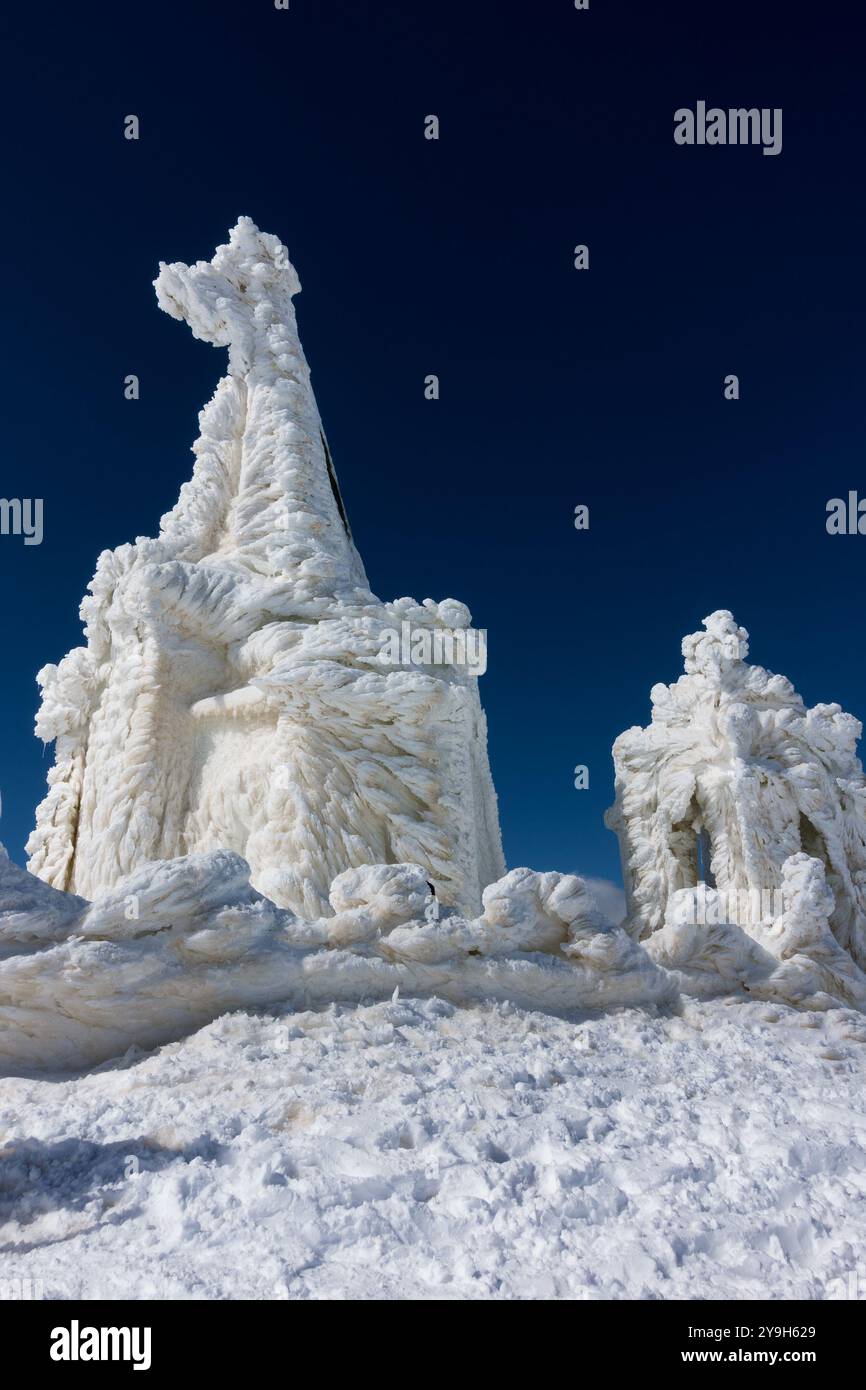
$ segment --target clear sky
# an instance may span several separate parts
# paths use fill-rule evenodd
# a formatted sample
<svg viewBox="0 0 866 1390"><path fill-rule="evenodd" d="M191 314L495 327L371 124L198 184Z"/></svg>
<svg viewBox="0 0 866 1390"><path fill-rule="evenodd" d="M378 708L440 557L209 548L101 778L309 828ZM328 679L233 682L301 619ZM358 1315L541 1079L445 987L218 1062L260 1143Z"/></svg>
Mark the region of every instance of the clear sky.
<svg viewBox="0 0 866 1390"><path fill-rule="evenodd" d="M302 282L298 321L355 537L378 595L464 599L488 635L489 670L481 679L508 863L618 876L617 842L601 821L614 789L609 746L623 728L648 721L650 686L680 674L679 640L715 608L728 607L752 634L752 659L789 676L809 702L832 701L866 715L863 597L866 537L826 535L826 500L866 486L863 444L863 75L852 4L596 0L582 13L568 0L398 0L210 3L41 6L2 19L4 436L0 496L44 498L44 543L0 535L4 652L0 836L19 860L51 759L33 735L37 670L81 641L77 609L100 550L155 531L191 468L197 413L225 368L225 356L159 311L151 285L160 260L207 259L241 213L286 241ZM674 145L674 111L697 104L783 108L783 152ZM141 400L123 400L125 374L140 376ZM573 269L573 248L590 246L590 271ZM590 506L590 531L574 531L576 504ZM123 139L125 115L139 115L140 140ZM739 375L741 399L723 399L726 374ZM424 377L439 375L441 399L424 400ZM590 767L589 790L573 789L574 765ZM426 115L440 117L440 140L424 140Z"/></svg>

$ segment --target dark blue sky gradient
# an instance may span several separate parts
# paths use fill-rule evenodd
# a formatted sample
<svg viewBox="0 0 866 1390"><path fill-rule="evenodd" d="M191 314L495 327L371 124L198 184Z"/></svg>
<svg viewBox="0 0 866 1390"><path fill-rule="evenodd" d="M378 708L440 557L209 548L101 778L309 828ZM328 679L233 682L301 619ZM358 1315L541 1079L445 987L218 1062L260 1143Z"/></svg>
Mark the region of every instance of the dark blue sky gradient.
<svg viewBox="0 0 866 1390"><path fill-rule="evenodd" d="M37 669L81 641L77 608L100 550L155 531L191 468L197 414L225 367L225 357L158 310L151 285L159 260L207 258L242 212L286 241L305 288L297 301L301 333L351 521L375 591L383 597L460 597L488 633L490 669L481 681L508 863L618 876L617 844L600 819L612 796L611 742L626 726L649 719L649 687L680 673L679 640L716 607L729 607L752 634L752 659L790 676L809 702L835 700L866 715L863 595L866 537L828 537L825 501L866 485L863 457L864 76L854 4L595 0L580 14L570 0L359 3L295 0L281 13L267 0L137 6L46 5L3 19L5 401L1 495L45 498L45 542L37 548L0 536L4 645L0 835L19 860L51 758L32 735ZM673 141L673 111L703 99L721 106L783 107L784 149L776 159L751 148L678 148ZM572 269L572 247L590 244L590 273ZM590 504L590 533L573 531L576 503ZM740 375L742 400L723 400L723 376ZM125 114L141 116L140 142L122 139ZM123 400L123 376L140 375L141 401ZM422 139L425 114L441 117L439 143ZM590 791L572 789L574 764L589 764ZM440 375L441 401L424 401L423 378Z"/></svg>

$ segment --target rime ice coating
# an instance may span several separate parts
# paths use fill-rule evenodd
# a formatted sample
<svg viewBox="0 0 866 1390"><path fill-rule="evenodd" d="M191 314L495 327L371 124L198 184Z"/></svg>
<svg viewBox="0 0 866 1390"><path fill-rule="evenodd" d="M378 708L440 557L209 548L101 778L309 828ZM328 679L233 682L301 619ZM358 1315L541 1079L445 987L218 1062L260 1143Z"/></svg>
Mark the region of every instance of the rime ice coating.
<svg viewBox="0 0 866 1390"><path fill-rule="evenodd" d="M471 919L438 905L423 868L415 863L368 865L343 872L331 884L327 915L306 921L251 888L247 863L228 850L142 866L92 903L56 891L11 863L0 849L0 1072L84 1068L136 1047L153 1047L182 1037L232 1009L279 1005L300 1008L386 999L394 995L435 996L464 1006L487 1000L561 1013L632 1006L677 1008L681 995L769 1000L812 1010L866 1009L866 978L832 935L827 921L833 905L820 862L800 853L782 866L787 910L753 936L714 913L698 923L677 909L699 889L682 890L670 903L668 922L643 945L603 918L585 881L576 876L518 868L485 889L482 915Z"/></svg>
<svg viewBox="0 0 866 1390"><path fill-rule="evenodd" d="M856 751L861 724L834 704L807 709L788 681L745 663L748 634L721 610L683 642L686 675L653 689L653 722L615 741L616 801L607 818L620 837L629 912L622 929L601 917L585 881L572 875L505 869L476 677L466 663L400 666L385 636L403 628L468 631L470 612L456 600L382 603L371 593L351 533L299 342L292 300L300 285L282 244L242 218L209 263L162 265L156 286L160 306L206 341L229 350L229 372L202 413L193 474L153 538L103 553L81 610L88 644L38 673L43 695L36 732L56 744L55 762L29 845L31 875L0 854L0 1061L6 1069L77 1067L182 1036L230 1009L271 1004L309 1005L387 998L397 989L468 1003L492 999L556 1011L677 1003L680 993L769 999L807 1008L866 1007L866 785ZM736 907L738 893L772 896L779 889L783 906L745 919Z"/></svg>
<svg viewBox="0 0 866 1390"><path fill-rule="evenodd" d="M404 668L382 663L383 634L408 621L416 628L467 627L469 611L456 600L382 603L371 593L349 526L297 332L293 296L301 287L284 245L243 217L209 263L162 265L155 284L159 305L205 341L229 350L228 372L201 415L194 470L155 540L144 538L102 554L81 611L88 644L38 673L43 695L36 733L56 743L55 762L28 846L30 869L54 887L94 897L147 862L227 848L249 861L253 882L275 902L311 917L327 910L329 885L339 872L364 863L412 861L424 865L444 902L475 913L484 887L504 872L496 800L487 758L485 721L472 669L456 664Z"/></svg>
<svg viewBox="0 0 866 1390"><path fill-rule="evenodd" d="M686 673L672 686L654 686L652 722L647 728L632 727L615 741L616 800L605 821L619 835L629 916L635 935L646 940L662 926L673 895L703 879L732 903L742 897L771 902L775 891L785 889L784 866L795 855L817 860L830 891L829 924L837 945L861 968L866 966L866 782L856 748L863 726L837 704L820 704L808 710L788 679L747 663L748 634L725 609L704 619L705 631L686 637L682 644Z"/></svg>
<svg viewBox="0 0 866 1390"><path fill-rule="evenodd" d="M143 866L92 904L57 892L16 866L0 850L0 1071L77 1068L100 1062L133 1046L150 1047L181 1037L231 1009L287 1003L299 1007L390 998L396 990L413 995L433 994L463 1005L488 999L557 1011L673 1002L677 986L625 932L602 919L584 882L576 876L516 870L485 890L482 916L470 920L437 905L423 868L414 864L369 865L344 872L331 885L328 916L305 922L250 888L248 865L226 850Z"/></svg>

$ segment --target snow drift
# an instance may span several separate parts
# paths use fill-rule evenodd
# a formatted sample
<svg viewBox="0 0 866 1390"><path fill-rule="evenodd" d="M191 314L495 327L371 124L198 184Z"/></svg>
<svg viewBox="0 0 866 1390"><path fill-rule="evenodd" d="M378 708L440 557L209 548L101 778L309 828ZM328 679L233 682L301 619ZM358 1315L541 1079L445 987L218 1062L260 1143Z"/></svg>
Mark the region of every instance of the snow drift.
<svg viewBox="0 0 866 1390"><path fill-rule="evenodd" d="M582 880L576 876L516 869L484 891L482 916L471 920L439 905L422 867L411 864L365 866L339 874L330 888L331 916L307 921L274 904L250 886L248 865L236 853L221 851L143 866L91 904L48 887L3 857L0 866L0 1063L7 1072L31 1068L72 1069L102 1061L133 1046L150 1047L181 1037L230 1009L281 1004L302 1008L336 1002L360 1002L388 998L398 989L414 995L434 994L458 1004L494 999L557 1012L674 1001L676 985L624 931L603 920Z"/></svg>
<svg viewBox="0 0 866 1390"><path fill-rule="evenodd" d="M281 1005L297 1009L386 999L398 991L411 996L435 996L462 1005L496 1000L562 1014L638 1005L676 1006L679 995L753 997L818 1010L846 1006L866 1011L866 977L836 941L829 925L834 902L820 862L800 853L783 865L786 911L748 933L725 917L718 892L701 887L675 895L664 926L643 945L602 917L584 881L578 876L516 868L484 891L482 915L469 919L440 905L421 865L366 865L338 875L330 887L330 915L306 921L251 888L249 867L235 852L221 851L144 865L92 903L54 889L0 857L0 1070L75 1069L100 1062L134 1047L149 1048L184 1036L232 1009Z"/></svg>

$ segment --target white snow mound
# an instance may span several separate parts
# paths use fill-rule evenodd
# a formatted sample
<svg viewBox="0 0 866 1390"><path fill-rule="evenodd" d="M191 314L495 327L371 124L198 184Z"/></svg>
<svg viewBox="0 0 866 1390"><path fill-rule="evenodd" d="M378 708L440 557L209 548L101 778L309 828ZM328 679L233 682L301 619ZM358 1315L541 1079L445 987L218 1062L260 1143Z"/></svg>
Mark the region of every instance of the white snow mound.
<svg viewBox="0 0 866 1390"><path fill-rule="evenodd" d="M866 1011L866 978L829 929L834 903L820 861L798 853L783 864L785 912L746 931L724 918L720 894L702 885L673 895L664 926L643 944L602 916L584 879L574 875L517 868L484 890L482 915L471 920L440 904L424 868L416 864L365 865L337 875L328 895L332 915L306 921L251 888L249 865L236 853L224 850L142 865L93 903L56 891L0 856L0 1069L12 1073L33 1069L69 1070L98 1064L133 1047L150 1048L185 1036L230 1010L279 1005L299 1009L388 999L396 994L439 997L461 1005L493 1000L559 1014L647 1005L679 1006L681 995L750 997L814 1010L850 1007Z"/></svg>
<svg viewBox="0 0 866 1390"><path fill-rule="evenodd" d="M141 866L92 904L51 889L3 857L0 868L0 1064L8 1073L32 1068L73 1069L98 1063L135 1046L147 1048L180 1038L231 1009L281 1003L298 1008L386 999L397 990L414 995L436 995L459 1005L488 999L559 1012L674 1001L676 985L623 930L602 918L584 882L576 876L516 869L485 890L483 915L470 921L440 906L424 869L414 864L370 865L342 872L330 887L331 916L305 922L250 887L248 864L235 853L219 851Z"/></svg>

